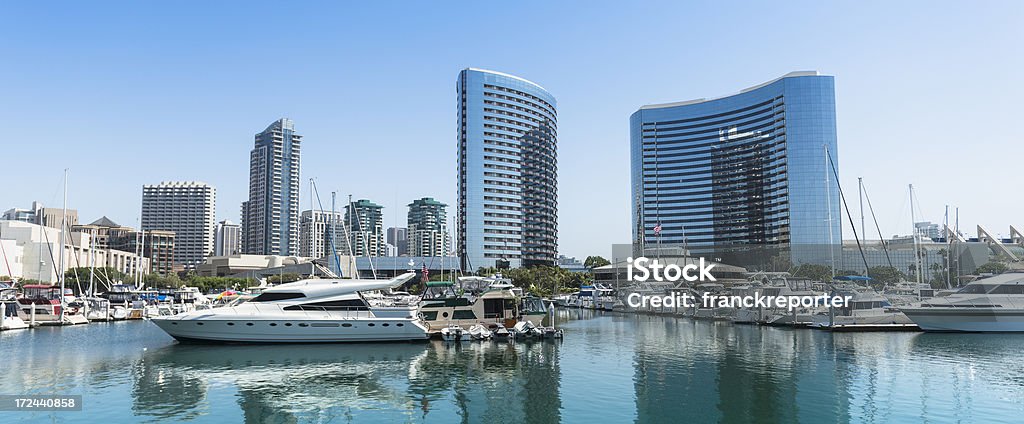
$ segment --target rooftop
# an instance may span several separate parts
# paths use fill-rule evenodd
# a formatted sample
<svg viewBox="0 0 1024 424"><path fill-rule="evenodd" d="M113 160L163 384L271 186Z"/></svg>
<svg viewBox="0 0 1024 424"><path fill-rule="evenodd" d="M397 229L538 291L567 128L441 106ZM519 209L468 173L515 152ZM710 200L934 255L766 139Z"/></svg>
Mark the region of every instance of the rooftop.
<svg viewBox="0 0 1024 424"><path fill-rule="evenodd" d="M641 106L639 110L655 109L682 106L702 103L725 98L755 90L774 83L783 79L793 77L816 76L820 74L816 71L795 71L786 74L780 77L742 90L737 93L711 98L702 98L677 102L664 103L660 104L652 104Z"/></svg>

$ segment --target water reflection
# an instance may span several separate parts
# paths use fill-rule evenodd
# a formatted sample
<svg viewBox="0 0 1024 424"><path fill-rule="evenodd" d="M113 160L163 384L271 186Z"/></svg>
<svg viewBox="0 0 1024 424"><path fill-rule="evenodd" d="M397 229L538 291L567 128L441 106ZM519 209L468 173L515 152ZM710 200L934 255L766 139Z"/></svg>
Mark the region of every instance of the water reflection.
<svg viewBox="0 0 1024 424"><path fill-rule="evenodd" d="M553 320L567 332L561 343L445 343L337 345L178 345L149 322L100 324L0 334L0 356L16 366L0 368L0 393L82 393L86 410L76 415L37 413L14 416L31 421L81 421L104 422L192 420L199 422L305 422L486 422L490 423L609 422L663 423L686 422L1013 422L1024 413L1024 369L1017 357L1024 344L1024 335L993 334L842 333L747 326L664 317L611 314L574 310L555 313Z"/></svg>
<svg viewBox="0 0 1024 424"><path fill-rule="evenodd" d="M237 391L237 403L248 422L283 422L349 420L354 411L375 411L400 421L430 419L435 410L440 421L487 422L555 422L559 420L558 345L554 343L474 343L452 344L433 342L426 344L255 346L173 345L148 353L133 369L132 411L135 415L179 419L195 418L208 412L212 392L233 388Z"/></svg>

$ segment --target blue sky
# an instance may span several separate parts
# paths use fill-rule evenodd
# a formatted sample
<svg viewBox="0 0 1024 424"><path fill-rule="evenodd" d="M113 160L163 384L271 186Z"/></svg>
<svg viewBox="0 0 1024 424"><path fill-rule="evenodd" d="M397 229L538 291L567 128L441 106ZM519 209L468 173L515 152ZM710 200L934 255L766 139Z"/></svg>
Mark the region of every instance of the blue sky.
<svg viewBox="0 0 1024 424"><path fill-rule="evenodd" d="M961 228L982 224L1004 235L1009 224L1024 224L1018 174L1024 147L1017 125L1024 95L1023 2L504 2L110 2L6 2L0 15L0 124L5 129L0 153L6 177L0 191L0 209L27 207L34 200L59 207L63 167L71 168L69 201L86 223L105 215L124 225L137 225L142 185L168 180L201 180L217 187L217 219L238 220L240 202L247 196L248 154L254 135L280 116L292 118L303 138L302 179L315 178L326 203L332 190L385 204L385 226L404 225L407 202L428 195L450 204L450 216L455 214L456 79L459 69L472 66L512 73L543 85L559 100L560 251L567 255L610 254L610 244L629 241L628 118L640 105L730 94L795 70L816 70L836 77L839 152L842 182L854 200L857 176L863 176L885 236L910 231L907 183L916 185L921 218L940 222L946 204L960 207ZM310 202L304 182L302 208Z"/></svg>

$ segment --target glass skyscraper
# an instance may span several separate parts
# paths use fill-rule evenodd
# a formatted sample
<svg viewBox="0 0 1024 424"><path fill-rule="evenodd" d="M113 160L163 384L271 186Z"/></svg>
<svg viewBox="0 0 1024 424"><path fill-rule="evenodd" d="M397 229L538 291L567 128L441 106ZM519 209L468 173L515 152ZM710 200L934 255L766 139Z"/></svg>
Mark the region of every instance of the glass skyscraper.
<svg viewBox="0 0 1024 424"><path fill-rule="evenodd" d="M299 254L299 173L301 136L295 133L293 121L283 118L274 122L262 132L255 135L255 144L250 156L250 173L249 200L242 204L243 245L245 253L251 254L291 256Z"/></svg>
<svg viewBox="0 0 1024 424"><path fill-rule="evenodd" d="M555 98L542 87L525 79L498 72L469 68L460 72L457 84L459 113L458 150L458 251L463 269L475 270L481 267L508 266L555 265L557 258L557 121Z"/></svg>
<svg viewBox="0 0 1024 424"><path fill-rule="evenodd" d="M693 255L709 256L727 263L763 270L785 270L791 265L803 263L829 264L841 244L840 205L831 163L837 163L836 121L833 77L810 72L795 72L727 97L644 106L630 117L633 242L635 255L667 251L669 247L688 249Z"/></svg>

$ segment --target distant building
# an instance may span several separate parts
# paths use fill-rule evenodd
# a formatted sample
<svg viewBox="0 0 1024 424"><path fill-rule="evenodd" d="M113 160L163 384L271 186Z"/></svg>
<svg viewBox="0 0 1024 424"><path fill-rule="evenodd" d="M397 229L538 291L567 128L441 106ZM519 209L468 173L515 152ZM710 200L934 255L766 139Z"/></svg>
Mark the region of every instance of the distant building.
<svg viewBox="0 0 1024 424"><path fill-rule="evenodd" d="M383 207L366 199L361 199L346 206L344 221L347 226L350 239L349 245L342 250L354 256L388 256L384 238L382 211ZM350 246L352 252L347 252Z"/></svg>
<svg viewBox="0 0 1024 424"><path fill-rule="evenodd" d="M922 222L916 222L914 225L916 229L919 236L924 237L933 241L937 241L943 237L940 231L939 225L932 223L928 221Z"/></svg>
<svg viewBox="0 0 1024 424"><path fill-rule="evenodd" d="M150 261L151 266L149 272L164 275L185 270L185 264L177 261L175 255L176 235L173 231L155 230L146 230L142 231L131 231L121 238L116 240L115 248L128 252L139 253L141 244L141 254ZM194 269L194 265L190 269Z"/></svg>
<svg viewBox="0 0 1024 424"><path fill-rule="evenodd" d="M149 259L141 257L133 252L107 248L99 248L91 242L91 237L88 233L76 231L66 232L66 240L63 252L63 269L59 269L61 264L60 229L22 221L2 220L0 224L0 241L3 245L14 279L32 279L47 283L57 283L59 275L74 267L110 267L127 274L139 272L149 273ZM1 275L6 274L6 266L4 271Z"/></svg>
<svg viewBox="0 0 1024 424"><path fill-rule="evenodd" d="M44 207L38 202L33 202L31 209L27 209L13 208L5 211L0 219L18 221L31 223L59 229L64 215L64 208L50 208ZM78 224L78 214L76 209L67 209L66 222L68 229Z"/></svg>
<svg viewBox="0 0 1024 424"><path fill-rule="evenodd" d="M513 267L536 265L555 265L557 257L557 118L555 97L539 85L519 77L499 72L470 68L461 71L457 80L458 118L458 247L462 268L470 271L485 267Z"/></svg>
<svg viewBox="0 0 1024 424"><path fill-rule="evenodd" d="M174 262L183 265L185 269L191 269L204 262L205 258L214 254L215 228L215 207L216 189L208 184L197 182L163 182L157 185L143 185L141 230L146 231L156 230L174 233Z"/></svg>
<svg viewBox="0 0 1024 424"><path fill-rule="evenodd" d="M432 198L426 197L412 201L408 206L408 222L409 256L446 256L451 253L451 243L447 225L447 205Z"/></svg>
<svg viewBox="0 0 1024 424"><path fill-rule="evenodd" d="M327 268L313 261L312 258L288 257L273 255L251 255L241 254L239 255L217 256L208 258L206 262L197 268L197 274L201 276L232 277L262 279L273 275L292 274L298 274L305 278L325 278L333 276Z"/></svg>
<svg viewBox="0 0 1024 424"><path fill-rule="evenodd" d="M294 123L289 119L283 118L274 122L262 132L255 135L255 145L250 155L249 199L242 204L243 249L247 254L289 256L299 254L299 230L300 146L302 137L294 132Z"/></svg>
<svg viewBox="0 0 1024 424"><path fill-rule="evenodd" d="M232 255L241 253L241 225L235 224L228 220L224 220L218 223L215 231L214 248L214 256L221 256Z"/></svg>
<svg viewBox="0 0 1024 424"><path fill-rule="evenodd" d="M89 224L72 227L72 233L82 233L90 236L92 248L129 252L136 255L141 255L149 261L147 272L156 273L165 275L171 272L176 271L174 257L175 233L171 231L155 230L139 231L134 228L120 225L105 216ZM140 252L139 245L143 246ZM183 269L183 266L177 267Z"/></svg>
<svg viewBox="0 0 1024 424"><path fill-rule="evenodd" d="M571 272L586 272L590 271L583 263L574 257L568 257L563 255L559 255L557 266L561 268Z"/></svg>
<svg viewBox="0 0 1024 424"><path fill-rule="evenodd" d="M387 243L396 247L397 252L395 256L408 256L408 247L407 228L403 227L389 227L386 234L387 238Z"/></svg>
<svg viewBox="0 0 1024 424"><path fill-rule="evenodd" d="M119 225L107 217L103 216L89 224L72 226L72 231L85 233L91 236L93 246L102 249L110 248L112 244L117 246L120 240L124 238L130 233L135 232L134 228Z"/></svg>
<svg viewBox="0 0 1024 424"><path fill-rule="evenodd" d="M306 210L301 213L299 230L300 236L299 256L315 258L321 258L332 254L332 248L339 252L344 252L346 243L344 236L346 232L343 219L344 215L340 212L334 212L332 222L332 212L322 212L318 210ZM334 233L333 242L330 235Z"/></svg>

